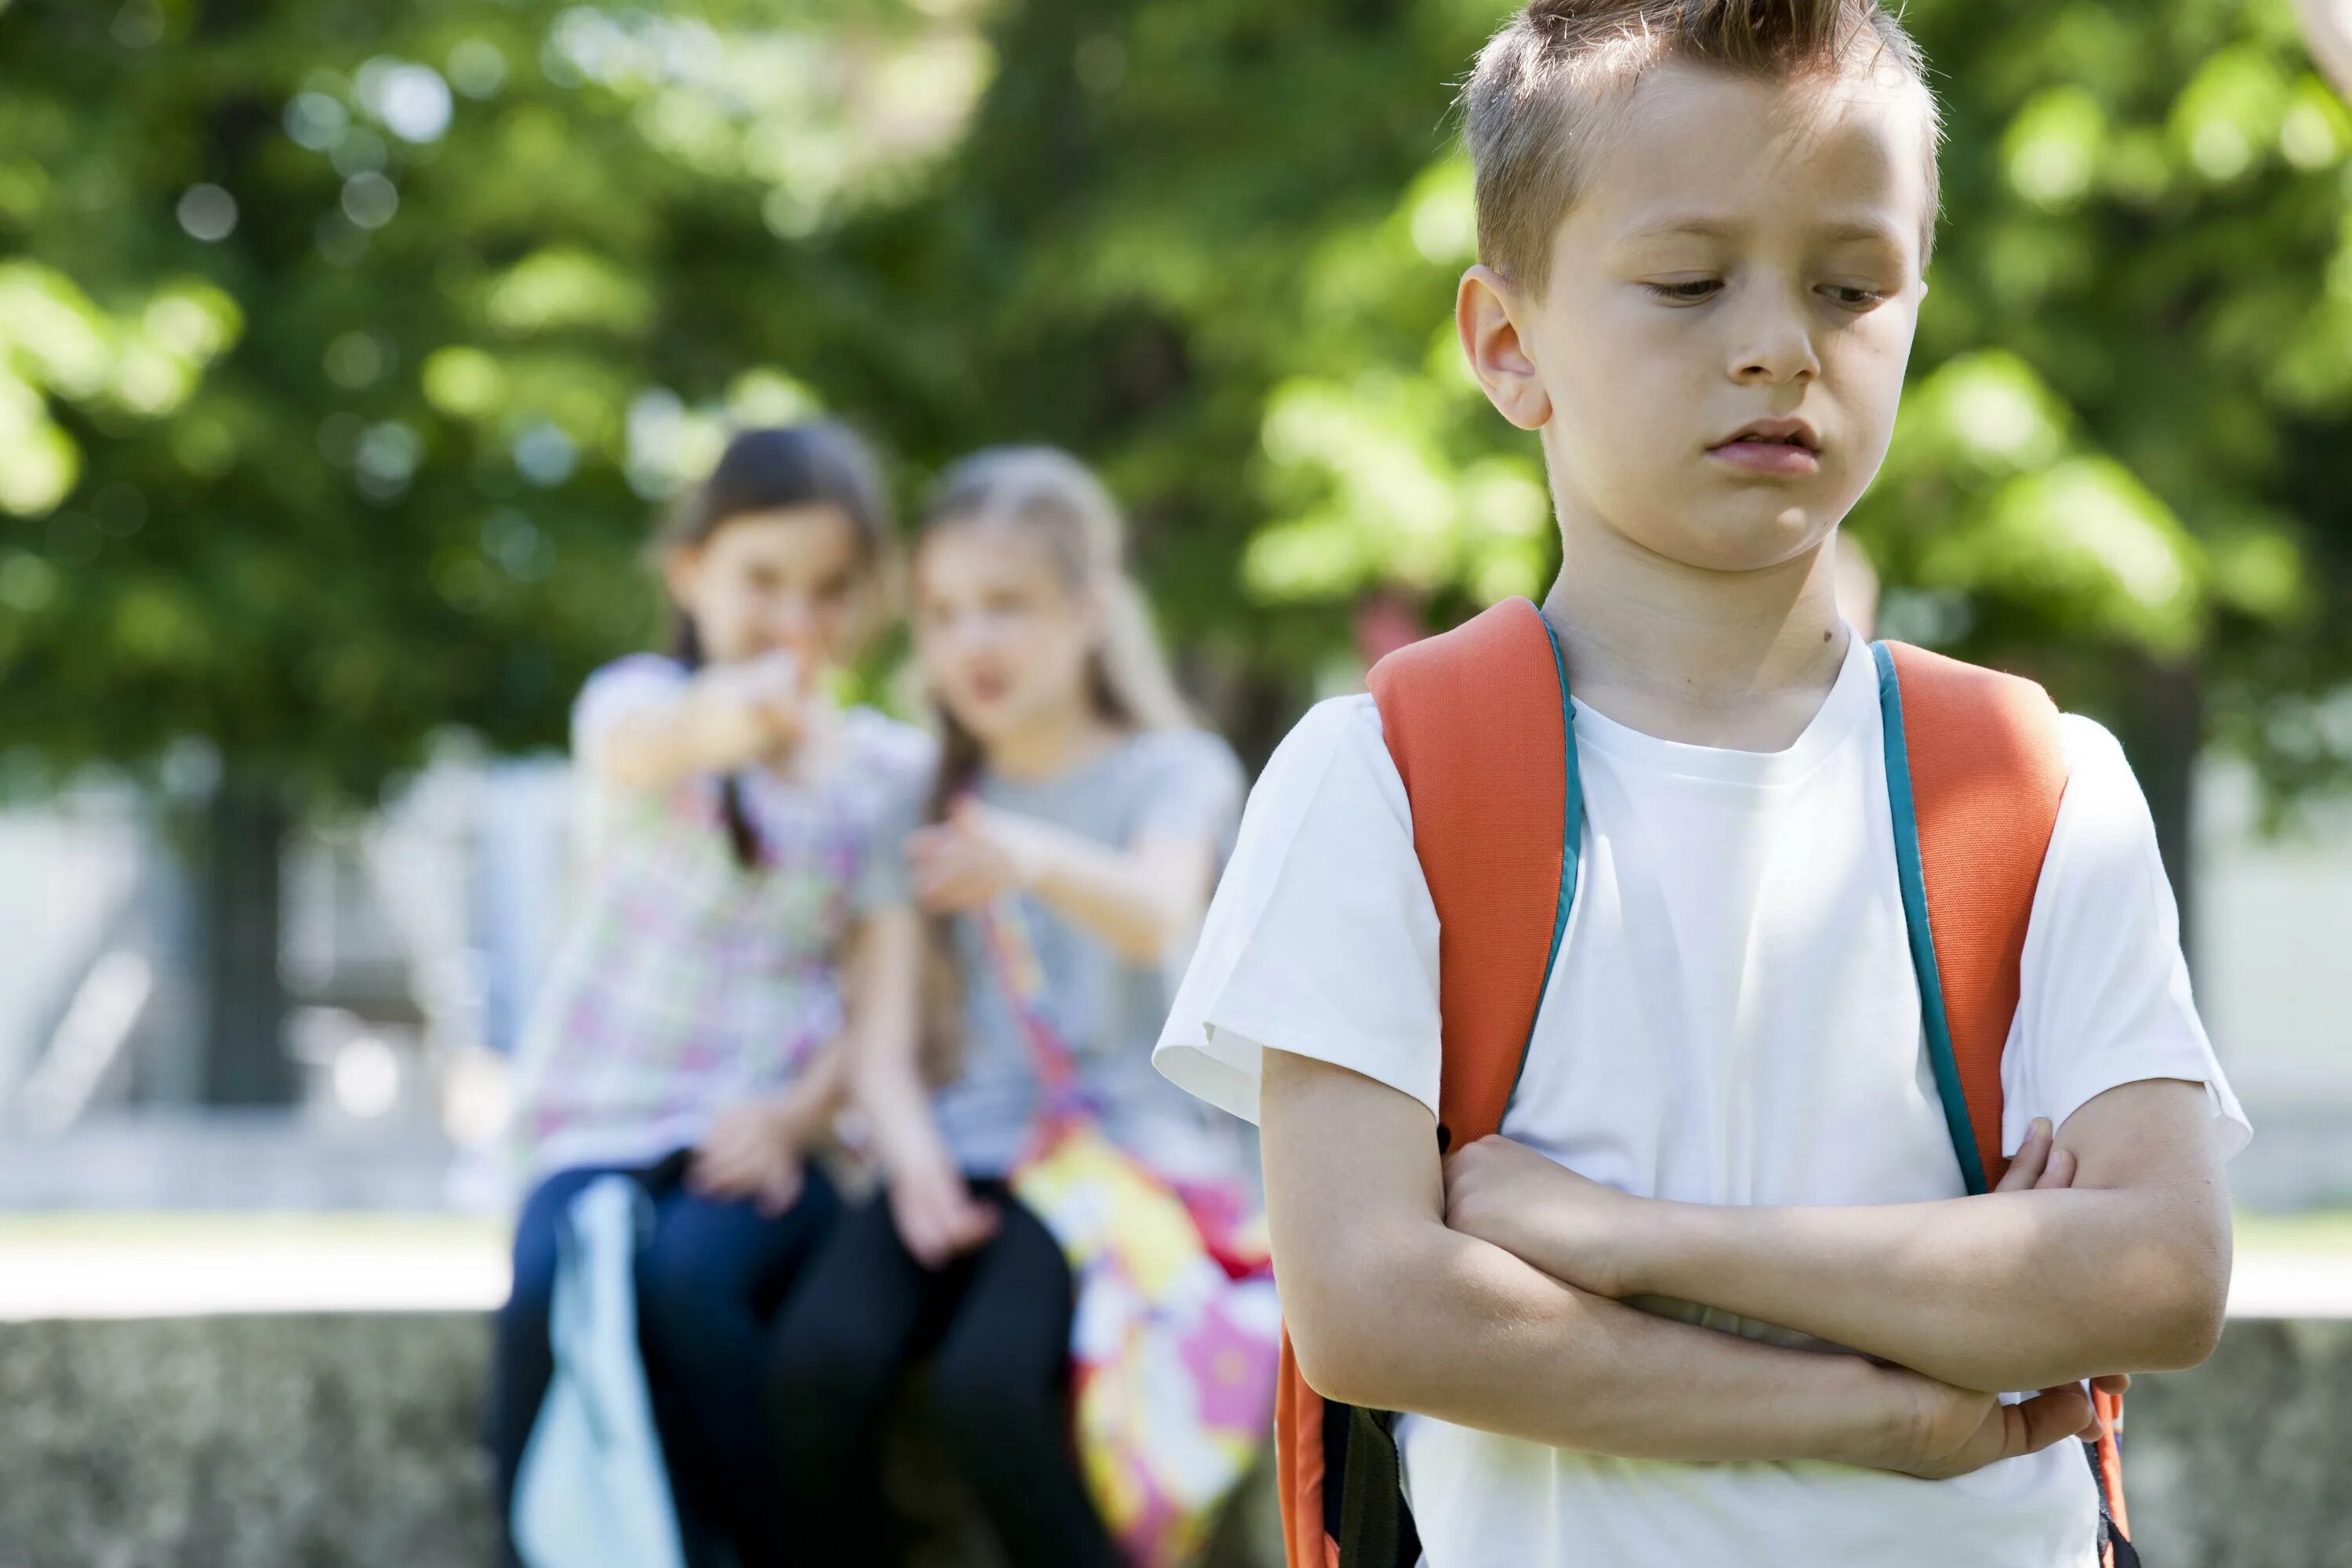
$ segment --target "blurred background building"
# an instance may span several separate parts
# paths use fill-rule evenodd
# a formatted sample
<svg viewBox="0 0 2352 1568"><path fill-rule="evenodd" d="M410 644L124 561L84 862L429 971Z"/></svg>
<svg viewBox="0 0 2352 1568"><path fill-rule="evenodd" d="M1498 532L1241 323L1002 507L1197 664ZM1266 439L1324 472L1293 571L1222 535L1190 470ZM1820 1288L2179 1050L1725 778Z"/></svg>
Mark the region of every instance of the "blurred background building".
<svg viewBox="0 0 2352 1568"><path fill-rule="evenodd" d="M92 785L0 816L0 1207L494 1209L505 1197L494 1146L504 1107L505 1069L538 975L560 931L567 887L568 770L560 756L500 761L468 752L441 757L376 811L295 833L285 851L278 962L288 1002L280 1046L291 1068L283 1108L209 1106L205 1091L204 947L189 872L139 792ZM2352 801L2318 797L2269 821L2256 779L2241 761L2213 755L2197 773L2192 964L2202 1009L2262 1137L2231 1171L2241 1204L2287 1211L2352 1202L2352 1053L2338 1019L2352 1017L2352 967L2342 961L2352 910Z"/></svg>

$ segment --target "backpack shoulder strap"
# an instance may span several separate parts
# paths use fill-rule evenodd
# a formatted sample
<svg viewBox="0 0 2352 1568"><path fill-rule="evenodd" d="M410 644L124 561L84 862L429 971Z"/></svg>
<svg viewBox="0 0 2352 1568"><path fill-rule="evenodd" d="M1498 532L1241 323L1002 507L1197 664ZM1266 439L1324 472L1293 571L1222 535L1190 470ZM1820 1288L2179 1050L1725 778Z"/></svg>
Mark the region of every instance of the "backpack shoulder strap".
<svg viewBox="0 0 2352 1568"><path fill-rule="evenodd" d="M1385 739L1411 800L1415 848L1440 921L1441 1129L1451 1143L1466 1143L1497 1131L1520 1072L1538 1010L1565 931L1575 886L1581 813L1564 667L1552 632L1531 601L1505 599L1454 630L1400 649L1377 664L1367 679L1380 710Z"/></svg>
<svg viewBox="0 0 2352 1568"><path fill-rule="evenodd" d="M1931 1061L1969 1192L1987 1192L2002 1173L2000 1059L2020 998L2021 956L2034 897L2066 781L2057 710L2040 685L1899 643L1875 643L1888 784L1902 889Z"/></svg>
<svg viewBox="0 0 2352 1568"><path fill-rule="evenodd" d="M1574 889L1581 820L1564 668L1549 628L1530 601L1513 598L1491 607L1463 626L1388 655L1368 676L1389 748L1411 800L1415 849L1440 920L1441 1142L1468 1142L1499 1130L1562 938ZM1419 1561L1418 1539L1399 1491L1395 1453L1382 1415L1327 1403L1301 1377L1286 1332L1276 1404L1277 1479L1288 1568L1392 1568Z"/></svg>
<svg viewBox="0 0 2352 1568"><path fill-rule="evenodd" d="M2003 1174L2001 1058L2020 999L2021 958L2034 898L2063 795L2067 776L2056 708L2040 685L1899 643L1874 644L1898 870L1931 1065L1969 1192L1986 1193ZM2088 1445L2101 1500L2100 1560L2105 1568L2128 1568L2139 1561L2129 1542L2120 1454L2121 1395L2094 1391L2099 1436Z"/></svg>

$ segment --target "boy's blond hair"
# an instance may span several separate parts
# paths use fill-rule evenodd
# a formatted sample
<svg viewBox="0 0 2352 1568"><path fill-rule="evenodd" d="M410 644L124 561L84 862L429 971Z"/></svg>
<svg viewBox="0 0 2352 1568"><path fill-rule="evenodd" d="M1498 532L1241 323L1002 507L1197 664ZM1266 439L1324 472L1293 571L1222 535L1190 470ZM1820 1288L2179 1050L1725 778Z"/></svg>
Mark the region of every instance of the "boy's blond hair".
<svg viewBox="0 0 2352 1568"><path fill-rule="evenodd" d="M1462 95L1465 138L1475 166L1478 248L1481 259L1517 287L1540 295L1547 282L1552 233L1576 196L1603 104L1659 63L1680 60L1745 74L1781 78L1892 68L1919 85L1927 104L1927 216L1922 258L1932 239L1937 200L1937 116L1919 49L1897 19L1874 0L1535 0L1503 26L1484 47Z"/></svg>

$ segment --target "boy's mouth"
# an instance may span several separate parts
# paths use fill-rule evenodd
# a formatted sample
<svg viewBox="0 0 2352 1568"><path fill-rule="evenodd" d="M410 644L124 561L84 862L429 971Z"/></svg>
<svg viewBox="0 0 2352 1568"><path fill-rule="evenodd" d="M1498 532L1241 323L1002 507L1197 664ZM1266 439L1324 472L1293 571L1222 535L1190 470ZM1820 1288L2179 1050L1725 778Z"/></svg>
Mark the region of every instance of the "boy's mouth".
<svg viewBox="0 0 2352 1568"><path fill-rule="evenodd" d="M1708 448L1708 456L1750 472L1786 475L1802 475L1818 471L1820 442L1811 426L1797 419L1768 419L1751 422L1726 440Z"/></svg>

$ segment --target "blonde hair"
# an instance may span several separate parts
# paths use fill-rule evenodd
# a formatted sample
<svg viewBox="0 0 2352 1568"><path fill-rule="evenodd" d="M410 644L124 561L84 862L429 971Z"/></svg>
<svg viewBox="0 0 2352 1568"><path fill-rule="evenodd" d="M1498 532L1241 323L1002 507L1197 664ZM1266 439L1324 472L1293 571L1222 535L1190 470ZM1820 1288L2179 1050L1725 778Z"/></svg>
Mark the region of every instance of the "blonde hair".
<svg viewBox="0 0 2352 1568"><path fill-rule="evenodd" d="M1064 584L1074 595L1091 595L1100 607L1103 633L1087 659L1087 696L1097 718L1129 731L1191 727L1194 721L1176 685L1152 626L1147 600L1125 564L1125 520L1107 489L1089 468L1064 450L1041 446L989 447L956 462L942 475L924 510L920 537L970 526L1019 529L1042 547ZM972 782L982 760L980 744L941 705L938 716L943 744L933 816Z"/></svg>
<svg viewBox="0 0 2352 1568"><path fill-rule="evenodd" d="M986 448L957 462L941 476L924 510L919 542L962 527L1002 527L1020 530L1042 547L1066 588L1074 595L1092 595L1101 613L1101 635L1087 658L1087 698L1097 717L1124 731L1190 728L1196 722L1175 683L1153 628L1147 600L1125 563L1125 520L1108 490L1087 466L1058 448L1033 446ZM946 1083L957 1071L962 1037L960 983L948 919L932 920L924 978L924 1067L931 1082ZM928 816L935 823L975 781L984 760L982 745L944 705L933 700L941 751Z"/></svg>
<svg viewBox="0 0 2352 1568"><path fill-rule="evenodd" d="M1931 247L1939 198L1936 153L1941 127L1922 55L1898 18L1873 0L1535 0L1506 23L1483 48L1461 96L1465 137L1474 165L1479 258L1518 287L1539 295L1547 283L1553 231L1580 192L1603 100L1630 88L1661 62L1688 61L1735 73L1787 79L1846 71L1862 47L1875 44L1867 69L1885 60L1919 87L1927 102L1927 210L1921 258Z"/></svg>

